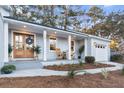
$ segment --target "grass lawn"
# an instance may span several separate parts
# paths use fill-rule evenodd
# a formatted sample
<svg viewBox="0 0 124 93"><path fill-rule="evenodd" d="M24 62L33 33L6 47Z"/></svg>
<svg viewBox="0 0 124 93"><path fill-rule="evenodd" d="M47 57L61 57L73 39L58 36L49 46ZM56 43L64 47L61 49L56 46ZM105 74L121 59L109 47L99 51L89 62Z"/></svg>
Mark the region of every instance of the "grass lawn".
<svg viewBox="0 0 124 93"><path fill-rule="evenodd" d="M83 63L82 65L76 64L70 64L60 65L46 66L43 68L53 70L64 71L68 71L72 69L78 70L89 69L101 68L108 67L114 67L113 65L98 63L92 64L94 63Z"/></svg>
<svg viewBox="0 0 124 93"><path fill-rule="evenodd" d="M119 88L124 87L124 75L121 74L121 71L113 71L115 72L110 72L108 78L106 79L104 79L102 75L100 73L98 74L92 74L94 75L88 74L87 75L75 76L74 78L70 78L65 76L52 76L36 77L31 77L15 78L0 78L0 87L9 87L20 88L18 87L25 88L38 88L42 87L43 89L43 87L48 88L63 88L61 87L66 88L92 88L90 87L94 88L99 87L103 88L104 86L104 88L119 87Z"/></svg>

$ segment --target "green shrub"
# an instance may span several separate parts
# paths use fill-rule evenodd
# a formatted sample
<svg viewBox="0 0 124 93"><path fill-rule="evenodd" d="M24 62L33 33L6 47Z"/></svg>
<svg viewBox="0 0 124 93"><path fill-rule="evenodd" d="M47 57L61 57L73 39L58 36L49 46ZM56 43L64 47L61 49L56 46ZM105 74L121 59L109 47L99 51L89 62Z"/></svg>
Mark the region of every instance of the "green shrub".
<svg viewBox="0 0 124 93"><path fill-rule="evenodd" d="M77 73L77 71L76 73L74 69L69 71L68 72L68 77L70 78L74 78L74 77Z"/></svg>
<svg viewBox="0 0 124 93"><path fill-rule="evenodd" d="M84 45L83 45L79 48L78 52L79 54L78 59L81 59L81 54L83 53L84 49Z"/></svg>
<svg viewBox="0 0 124 93"><path fill-rule="evenodd" d="M84 72L85 75L86 73L87 72L83 70L77 71L75 69L71 69L70 72L69 70L67 76L70 78L74 78L78 73L83 72Z"/></svg>
<svg viewBox="0 0 124 93"><path fill-rule="evenodd" d="M3 74L7 74L12 73L15 69L16 71L16 67L13 65L7 65L1 68L1 73Z"/></svg>
<svg viewBox="0 0 124 93"><path fill-rule="evenodd" d="M41 49L40 46L36 45L38 46L34 46L33 49L34 51L37 55L41 53Z"/></svg>
<svg viewBox="0 0 124 93"><path fill-rule="evenodd" d="M112 55L110 59L112 60L110 61L118 61L123 59L123 56L119 54L115 54L117 55Z"/></svg>
<svg viewBox="0 0 124 93"><path fill-rule="evenodd" d="M16 67L13 65L8 65L10 69L15 70L16 70Z"/></svg>
<svg viewBox="0 0 124 93"><path fill-rule="evenodd" d="M95 57L91 56L86 56L85 58L85 62L88 63L94 63L95 61Z"/></svg>
<svg viewBox="0 0 124 93"><path fill-rule="evenodd" d="M79 65L82 66L83 66L83 64L82 60L79 60Z"/></svg>
<svg viewBox="0 0 124 93"><path fill-rule="evenodd" d="M13 50L12 46L11 45L10 43L8 46L8 51L9 57L10 57Z"/></svg>
<svg viewBox="0 0 124 93"><path fill-rule="evenodd" d="M121 71L122 73L123 76L124 74L124 66Z"/></svg>

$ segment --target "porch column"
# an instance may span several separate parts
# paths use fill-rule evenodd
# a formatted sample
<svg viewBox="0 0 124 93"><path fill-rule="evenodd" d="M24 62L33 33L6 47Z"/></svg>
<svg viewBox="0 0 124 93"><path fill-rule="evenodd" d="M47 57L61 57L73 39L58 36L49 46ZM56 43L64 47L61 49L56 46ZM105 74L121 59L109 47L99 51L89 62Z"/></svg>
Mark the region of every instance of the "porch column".
<svg viewBox="0 0 124 93"><path fill-rule="evenodd" d="M85 38L84 41L85 47L84 52L84 56L91 56L91 39L89 38Z"/></svg>
<svg viewBox="0 0 124 93"><path fill-rule="evenodd" d="M88 39L86 37L84 40L85 47L84 52L84 57L87 56L88 56Z"/></svg>
<svg viewBox="0 0 124 93"><path fill-rule="evenodd" d="M47 47L46 49L47 45L46 46L47 42L47 32L45 31L43 31L43 47L44 45L43 50L43 60L46 61L47 60L46 56L47 52Z"/></svg>
<svg viewBox="0 0 124 93"><path fill-rule="evenodd" d="M71 35L69 35L68 38L68 59L71 60Z"/></svg>
<svg viewBox="0 0 124 93"><path fill-rule="evenodd" d="M4 64L4 35L3 22L1 16L0 17L0 29L1 27L0 36L0 69Z"/></svg>
<svg viewBox="0 0 124 93"><path fill-rule="evenodd" d="M8 39L8 23L4 23L3 27L4 35L3 42L4 40L4 60L2 61L7 62L9 61L8 54L8 42L9 44Z"/></svg>

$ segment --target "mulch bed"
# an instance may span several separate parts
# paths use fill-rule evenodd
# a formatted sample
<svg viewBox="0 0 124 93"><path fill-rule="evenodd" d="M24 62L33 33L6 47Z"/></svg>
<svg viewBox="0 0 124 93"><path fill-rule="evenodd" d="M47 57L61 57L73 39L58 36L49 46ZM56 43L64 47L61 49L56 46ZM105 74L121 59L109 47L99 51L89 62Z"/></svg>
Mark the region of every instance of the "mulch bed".
<svg viewBox="0 0 124 93"><path fill-rule="evenodd" d="M43 68L51 70L65 71L70 71L72 69L78 70L89 69L101 68L108 67L114 67L114 65L104 64L101 63L93 64L84 63L82 66L78 64L70 64L60 65L46 66Z"/></svg>
<svg viewBox="0 0 124 93"><path fill-rule="evenodd" d="M31 77L9 78L0 78L0 85L1 89L2 87L11 88L9 87L14 88L113 88L111 87L116 88L114 87L119 88L124 88L124 75L122 75L120 71L112 71L114 72L109 72L109 75L107 79L104 79L102 75L100 73L98 74L92 74L80 75L73 77L75 78L70 78L66 76L52 76L36 77Z"/></svg>
<svg viewBox="0 0 124 93"><path fill-rule="evenodd" d="M124 60L117 60L119 61L114 61L122 64L124 64Z"/></svg>

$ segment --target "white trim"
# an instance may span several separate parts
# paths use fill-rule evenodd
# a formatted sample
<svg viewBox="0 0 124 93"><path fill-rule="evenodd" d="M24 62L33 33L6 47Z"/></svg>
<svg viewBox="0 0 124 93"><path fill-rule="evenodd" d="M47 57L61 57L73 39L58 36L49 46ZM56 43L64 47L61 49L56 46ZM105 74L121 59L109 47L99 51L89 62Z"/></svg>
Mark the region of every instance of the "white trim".
<svg viewBox="0 0 124 93"><path fill-rule="evenodd" d="M43 31L43 47L44 45L43 50L43 60L46 61L47 59L47 31Z"/></svg>
<svg viewBox="0 0 124 93"><path fill-rule="evenodd" d="M26 61L31 60L36 60L33 58L14 58L13 61L15 61L20 60L18 61L25 60L23 61L28 60Z"/></svg>
<svg viewBox="0 0 124 93"><path fill-rule="evenodd" d="M14 36L14 33L20 33L20 34L29 34L29 35L33 35L34 36L34 46L36 46L36 34L34 33L27 32L27 33L24 30L10 30L11 31L11 34L12 36L11 36L11 42L12 42L12 45L14 47L14 40L13 40L14 39L13 36ZM12 60L16 60L16 59L22 59L22 60L26 58L14 58L14 52L12 51ZM34 57L35 57L35 53L34 53ZM20 31L22 31L21 33ZM34 59L33 57L32 59ZM24 31L24 32L23 32Z"/></svg>
<svg viewBox="0 0 124 93"><path fill-rule="evenodd" d="M71 60L71 35L69 35L68 38L68 59Z"/></svg>
<svg viewBox="0 0 124 93"><path fill-rule="evenodd" d="M9 42L8 43L9 39L9 34L8 27L8 23L5 22L3 25L4 35L3 33L4 37L3 39L4 41L4 60L2 61L7 62L9 61L9 59L8 46Z"/></svg>
<svg viewBox="0 0 124 93"><path fill-rule="evenodd" d="M84 57L87 56L88 56L88 38L85 38L84 41L85 48L84 49Z"/></svg>

